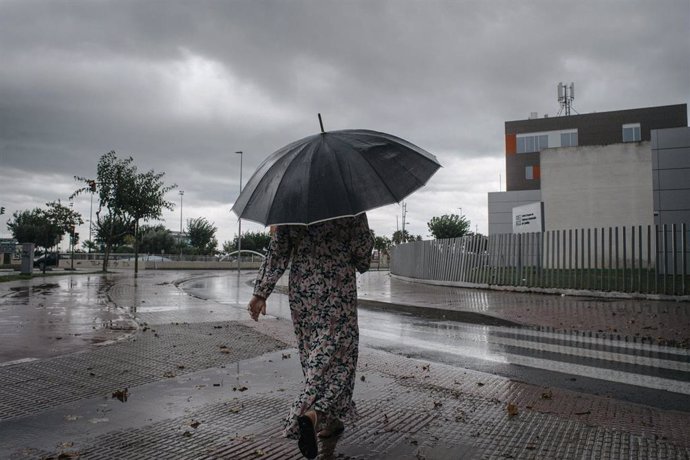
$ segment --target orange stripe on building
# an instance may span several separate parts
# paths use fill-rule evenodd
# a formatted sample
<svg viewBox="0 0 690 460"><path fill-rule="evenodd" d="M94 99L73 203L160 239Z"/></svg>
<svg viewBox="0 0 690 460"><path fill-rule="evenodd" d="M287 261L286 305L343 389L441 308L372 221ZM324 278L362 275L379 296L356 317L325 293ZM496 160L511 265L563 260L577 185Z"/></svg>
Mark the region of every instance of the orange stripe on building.
<svg viewBox="0 0 690 460"><path fill-rule="evenodd" d="M506 151L506 155L515 154L516 152L516 135L514 134L506 134L505 141Z"/></svg>

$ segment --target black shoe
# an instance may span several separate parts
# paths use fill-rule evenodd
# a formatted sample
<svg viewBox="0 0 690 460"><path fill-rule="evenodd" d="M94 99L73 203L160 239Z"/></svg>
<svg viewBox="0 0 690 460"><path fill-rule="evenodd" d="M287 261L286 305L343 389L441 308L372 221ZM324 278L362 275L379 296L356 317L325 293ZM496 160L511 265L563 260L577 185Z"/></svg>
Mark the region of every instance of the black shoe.
<svg viewBox="0 0 690 460"><path fill-rule="evenodd" d="M297 418L299 430L299 436L298 445L301 452L307 459L315 459L318 455L318 443L314 424L309 416L303 415Z"/></svg>

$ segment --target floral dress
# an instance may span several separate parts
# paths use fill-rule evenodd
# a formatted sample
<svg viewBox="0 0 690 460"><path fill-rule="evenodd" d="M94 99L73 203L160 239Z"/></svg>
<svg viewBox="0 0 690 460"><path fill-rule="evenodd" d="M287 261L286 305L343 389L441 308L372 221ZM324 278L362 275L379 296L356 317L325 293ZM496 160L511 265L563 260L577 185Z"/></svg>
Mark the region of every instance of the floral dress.
<svg viewBox="0 0 690 460"><path fill-rule="evenodd" d="M291 225L278 226L272 237L268 253L258 273L254 294L266 298L270 295L276 283L291 262L289 284L289 302L305 383L304 389L293 404L286 422L284 435L294 439L298 434L296 418L310 409L318 411L321 418L319 423L328 423L335 418L341 419L354 414L355 407L352 399L358 355L359 335L357 313L356 270L363 274L369 267L373 241L365 213L354 217L340 218L307 226Z"/></svg>

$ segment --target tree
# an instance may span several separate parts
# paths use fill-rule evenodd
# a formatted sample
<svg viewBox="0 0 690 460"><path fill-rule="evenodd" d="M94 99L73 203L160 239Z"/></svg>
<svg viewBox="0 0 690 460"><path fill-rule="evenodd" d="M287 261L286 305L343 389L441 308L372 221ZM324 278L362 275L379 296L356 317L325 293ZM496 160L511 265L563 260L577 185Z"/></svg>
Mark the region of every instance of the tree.
<svg viewBox="0 0 690 460"><path fill-rule="evenodd" d="M18 211L13 212L12 219L7 223L7 227L10 231L15 239L20 243L34 243L37 249L42 247L45 253L49 248L57 244L61 234L60 228L51 221L42 209L36 208L32 210ZM43 272L45 273L45 265L43 265Z"/></svg>
<svg viewBox="0 0 690 460"><path fill-rule="evenodd" d="M174 203L164 200L164 194L177 186L165 186L162 181L164 174L151 171L139 174L131 156L120 160L113 150L100 158L97 169L97 179L74 176L76 180L81 182L85 185L73 193L72 197L82 193L98 193L99 198L96 228L106 247L103 264L103 271L107 270L109 256L115 242L129 233L135 236L135 256L138 252L137 236L139 221L160 218L164 209L173 209ZM138 269L138 261L135 257L135 274Z"/></svg>
<svg viewBox="0 0 690 460"><path fill-rule="evenodd" d="M107 215L96 224L95 241L101 248L108 250L108 240L110 243L110 251L113 252L122 246L126 244L126 238L134 233L133 225L121 217L112 218Z"/></svg>
<svg viewBox="0 0 690 460"><path fill-rule="evenodd" d="M215 234L217 230L213 223L209 223L205 218L201 217L200 218L190 219L187 222L187 233L190 246L194 249L197 254L204 255L211 255L216 253L218 243L215 237Z"/></svg>
<svg viewBox="0 0 690 460"><path fill-rule="evenodd" d="M392 243L391 239L384 236L374 236L374 249L379 252L378 263L378 267L380 270L381 259L383 255L388 255L390 247Z"/></svg>
<svg viewBox="0 0 690 460"><path fill-rule="evenodd" d="M455 214L451 214L438 217L433 217L427 224L429 230L435 239L456 238L464 236L468 234L470 226L470 222L463 216L459 216Z"/></svg>
<svg viewBox="0 0 690 460"><path fill-rule="evenodd" d="M242 250L251 250L265 254L270 243L271 235L267 232L244 232L242 236L241 244ZM223 252L228 253L238 250L238 238L236 235L232 241L226 241L223 246Z"/></svg>
<svg viewBox="0 0 690 460"><path fill-rule="evenodd" d="M85 250L87 250L90 254L90 252L94 252L98 251L98 246L94 241L88 240L86 240L81 243Z"/></svg>
<svg viewBox="0 0 690 460"><path fill-rule="evenodd" d="M393 244L400 244L408 242L417 241L421 241L422 237L419 235L416 236L412 235L406 230L404 231L398 230L393 233L391 240Z"/></svg>
<svg viewBox="0 0 690 460"><path fill-rule="evenodd" d="M65 233L73 234L74 227L83 223L82 219L80 214L67 207L63 206L58 201L47 203L48 209L36 208L32 210L16 211L7 226L13 236L19 243L30 242L35 244L37 248L43 248L45 253L50 248L58 244ZM45 264L42 271L45 272Z"/></svg>
<svg viewBox="0 0 690 460"><path fill-rule="evenodd" d="M72 234L76 226L83 224L83 220L81 214L68 207L62 205L59 199L58 201L50 202L45 205L49 208L45 211L45 215L61 230L60 238L65 234Z"/></svg>
<svg viewBox="0 0 690 460"><path fill-rule="evenodd" d="M150 226L143 225L139 230L139 240L138 244L141 252L152 254L173 253L177 243L171 231L166 228L162 225Z"/></svg>

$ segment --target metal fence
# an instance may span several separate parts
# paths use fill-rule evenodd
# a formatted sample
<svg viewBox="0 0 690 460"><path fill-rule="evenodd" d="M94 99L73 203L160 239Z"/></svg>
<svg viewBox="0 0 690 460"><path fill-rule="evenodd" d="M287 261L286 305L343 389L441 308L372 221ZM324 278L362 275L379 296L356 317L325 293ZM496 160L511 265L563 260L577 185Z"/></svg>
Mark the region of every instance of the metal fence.
<svg viewBox="0 0 690 460"><path fill-rule="evenodd" d="M543 233L480 235L451 239L412 242L394 247L391 252L391 273L406 277L479 286L515 286L550 289L567 289L648 294L690 295L690 261L688 243L690 238L687 223L649 226L627 226L547 231Z"/></svg>

